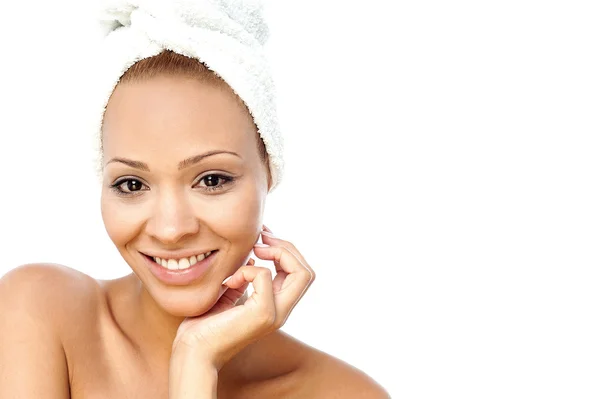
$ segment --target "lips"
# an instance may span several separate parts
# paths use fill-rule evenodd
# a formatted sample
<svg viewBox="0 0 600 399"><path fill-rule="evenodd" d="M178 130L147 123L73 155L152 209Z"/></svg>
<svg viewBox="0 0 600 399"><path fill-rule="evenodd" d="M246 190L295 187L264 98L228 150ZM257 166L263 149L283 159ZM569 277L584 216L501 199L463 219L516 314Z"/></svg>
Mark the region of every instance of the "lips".
<svg viewBox="0 0 600 399"><path fill-rule="evenodd" d="M218 255L219 250L213 250L208 252L208 256L206 256L207 253L177 259L173 258L169 259L157 257L153 257L149 255L143 254L147 265L153 275L159 280L165 284L170 285L189 285L199 279L210 269ZM163 266L163 261L167 266ZM192 263L195 256L195 262ZM177 268L174 267L176 264Z"/></svg>

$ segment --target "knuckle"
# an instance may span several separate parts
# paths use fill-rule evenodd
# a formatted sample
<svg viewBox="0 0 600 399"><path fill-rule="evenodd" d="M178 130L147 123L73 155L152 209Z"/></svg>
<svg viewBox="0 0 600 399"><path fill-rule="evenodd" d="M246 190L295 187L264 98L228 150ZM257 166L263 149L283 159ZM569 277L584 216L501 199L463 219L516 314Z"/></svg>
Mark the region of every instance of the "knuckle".
<svg viewBox="0 0 600 399"><path fill-rule="evenodd" d="M316 278L316 274L313 269L309 269L310 277L310 283L314 282Z"/></svg>
<svg viewBox="0 0 600 399"><path fill-rule="evenodd" d="M315 280L316 276L314 272L309 266L305 267L303 274L304 279L311 283Z"/></svg>
<svg viewBox="0 0 600 399"><path fill-rule="evenodd" d="M262 276L263 277L272 277L272 273L270 269L264 267L260 267L259 269L258 267L258 275Z"/></svg>
<svg viewBox="0 0 600 399"><path fill-rule="evenodd" d="M243 265L245 266L241 266L236 272L237 273L243 273L247 271L252 270L253 267L251 266Z"/></svg>

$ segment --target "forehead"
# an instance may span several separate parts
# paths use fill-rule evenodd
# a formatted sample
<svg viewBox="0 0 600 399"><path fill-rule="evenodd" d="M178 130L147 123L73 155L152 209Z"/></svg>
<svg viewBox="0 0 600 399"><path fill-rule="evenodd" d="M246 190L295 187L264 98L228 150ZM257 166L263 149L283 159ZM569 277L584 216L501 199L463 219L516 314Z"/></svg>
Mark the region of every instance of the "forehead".
<svg viewBox="0 0 600 399"><path fill-rule="evenodd" d="M250 114L235 94L224 84L177 76L159 76L146 80L129 82L118 85L108 103L103 124L103 147L105 157L117 156L144 157L159 150L164 157L170 154L179 158L191 153L214 150L230 150L242 154L256 151L256 130Z"/></svg>

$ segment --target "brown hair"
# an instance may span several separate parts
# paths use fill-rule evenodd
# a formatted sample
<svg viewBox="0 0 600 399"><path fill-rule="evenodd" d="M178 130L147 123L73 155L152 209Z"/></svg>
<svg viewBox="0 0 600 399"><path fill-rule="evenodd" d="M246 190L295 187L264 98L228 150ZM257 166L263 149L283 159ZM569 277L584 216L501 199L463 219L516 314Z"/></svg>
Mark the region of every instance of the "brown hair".
<svg viewBox="0 0 600 399"><path fill-rule="evenodd" d="M121 78L119 83L138 82L162 75L177 76L183 76L198 79L203 82L212 83L232 90L228 84L219 76L198 60L174 52L170 50L165 50L155 56L151 57L139 61L129 68ZM264 142L257 133L257 146L261 160L268 166L268 156ZM236 95L242 105L248 109L244 102Z"/></svg>

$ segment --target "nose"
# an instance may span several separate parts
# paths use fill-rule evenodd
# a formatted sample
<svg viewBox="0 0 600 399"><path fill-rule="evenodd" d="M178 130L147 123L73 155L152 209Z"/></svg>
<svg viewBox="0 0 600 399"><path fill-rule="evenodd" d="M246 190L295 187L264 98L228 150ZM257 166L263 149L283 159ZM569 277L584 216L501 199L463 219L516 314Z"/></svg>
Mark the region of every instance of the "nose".
<svg viewBox="0 0 600 399"><path fill-rule="evenodd" d="M158 198L153 214L146 224L146 232L153 237L165 244L175 244L187 237L198 233L199 229L199 222L188 199L184 196L180 196L174 193L165 193Z"/></svg>

